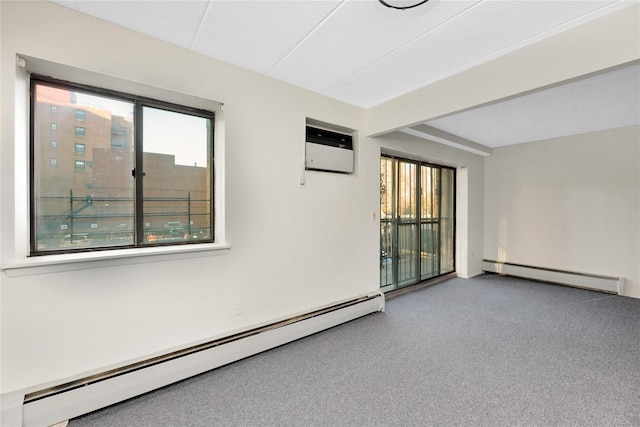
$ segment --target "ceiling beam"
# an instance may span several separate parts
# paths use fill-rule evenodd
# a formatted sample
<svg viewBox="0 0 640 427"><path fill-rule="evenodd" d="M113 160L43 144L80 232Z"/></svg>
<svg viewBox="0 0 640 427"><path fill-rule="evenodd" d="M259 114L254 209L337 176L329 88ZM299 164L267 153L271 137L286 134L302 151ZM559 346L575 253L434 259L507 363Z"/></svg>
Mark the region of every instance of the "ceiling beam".
<svg viewBox="0 0 640 427"><path fill-rule="evenodd" d="M424 124L398 130L403 133L427 140L439 143L483 156L487 156L491 155L493 151L491 148L470 140L458 136L432 127Z"/></svg>
<svg viewBox="0 0 640 427"><path fill-rule="evenodd" d="M640 59L640 26L637 19L640 14L640 2L621 2L623 7L610 13L533 43L494 59L369 109L366 118L365 134L373 137L415 126L436 118L558 83L563 81L624 64Z"/></svg>

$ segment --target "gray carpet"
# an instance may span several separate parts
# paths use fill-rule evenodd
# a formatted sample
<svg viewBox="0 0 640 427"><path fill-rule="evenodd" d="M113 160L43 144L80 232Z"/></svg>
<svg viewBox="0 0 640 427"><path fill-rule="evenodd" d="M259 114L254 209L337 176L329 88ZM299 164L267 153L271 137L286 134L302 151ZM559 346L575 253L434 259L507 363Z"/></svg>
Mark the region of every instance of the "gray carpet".
<svg viewBox="0 0 640 427"><path fill-rule="evenodd" d="M470 280L454 279L390 299L385 313L374 314L99 411L71 420L69 427L150 426L555 426L640 426L640 300L494 275L484 275Z"/></svg>

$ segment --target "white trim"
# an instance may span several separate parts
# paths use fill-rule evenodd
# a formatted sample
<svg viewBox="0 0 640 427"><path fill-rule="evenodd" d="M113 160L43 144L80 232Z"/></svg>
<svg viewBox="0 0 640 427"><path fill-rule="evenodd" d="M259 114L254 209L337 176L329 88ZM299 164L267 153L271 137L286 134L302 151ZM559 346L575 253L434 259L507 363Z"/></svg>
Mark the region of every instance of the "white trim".
<svg viewBox="0 0 640 427"><path fill-rule="evenodd" d="M559 270L553 269L500 262L496 261L485 260L481 263L484 271L492 272L504 275L508 275L538 280L546 282L556 283L575 287L617 294L621 295L624 291L624 278Z"/></svg>
<svg viewBox="0 0 640 427"><path fill-rule="evenodd" d="M16 277L39 274L44 274L106 267L116 265L126 265L153 262L166 261L172 259L192 258L196 256L206 256L228 254L231 247L227 244L204 243L201 244L123 249L89 252L31 257L27 258L20 262L13 262L2 266L2 270L10 277Z"/></svg>
<svg viewBox="0 0 640 427"><path fill-rule="evenodd" d="M468 143L457 142L452 140L454 138L445 139L445 138L411 128L403 128L398 131L400 132L430 141L434 142L482 156L490 156L492 152L492 149L471 141ZM424 126L425 129L428 126Z"/></svg>
<svg viewBox="0 0 640 427"><path fill-rule="evenodd" d="M116 375L109 378L23 404L22 426L46 426L84 414L210 370L338 325L371 313L384 311L385 299L383 294L379 293L366 300L299 321L295 321L282 326L226 343L120 375Z"/></svg>
<svg viewBox="0 0 640 427"><path fill-rule="evenodd" d="M0 425L5 426L22 426L23 414L23 405L25 393L21 391L17 392L9 393L0 396Z"/></svg>
<svg viewBox="0 0 640 427"><path fill-rule="evenodd" d="M225 236L225 124L222 103L192 95L148 85L24 55L17 54L18 65L24 61L25 67L16 67L15 90L15 141L13 155L13 195L11 211L13 218L4 218L14 225L8 234L13 238L12 244L4 246L0 268L10 277L122 265L224 254L229 253L230 247ZM207 110L215 112L214 135L214 169L215 173L214 202L215 215L214 219L215 243L143 248L134 248L65 254L30 256L29 191L29 86L30 72L84 84Z"/></svg>
<svg viewBox="0 0 640 427"><path fill-rule="evenodd" d="M458 277L461 278L466 279L470 279L477 276L484 274L484 273L482 270L467 274L458 274Z"/></svg>

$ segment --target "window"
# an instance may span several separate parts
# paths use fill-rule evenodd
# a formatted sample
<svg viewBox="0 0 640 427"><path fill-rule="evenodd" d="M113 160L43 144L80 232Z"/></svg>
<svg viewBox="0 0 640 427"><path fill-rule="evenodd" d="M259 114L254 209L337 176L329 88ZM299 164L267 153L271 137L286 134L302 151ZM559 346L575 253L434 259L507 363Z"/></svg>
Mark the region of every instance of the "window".
<svg viewBox="0 0 640 427"><path fill-rule="evenodd" d="M55 123L51 123L51 129L52 131L56 131L57 129L57 124Z"/></svg>
<svg viewBox="0 0 640 427"><path fill-rule="evenodd" d="M127 134L126 127L121 124L116 123L112 123L111 134L111 148L123 150L126 149L126 138Z"/></svg>
<svg viewBox="0 0 640 427"><path fill-rule="evenodd" d="M51 148L57 148L57 141L53 140L51 142Z"/></svg>
<svg viewBox="0 0 640 427"><path fill-rule="evenodd" d="M85 117L86 113L84 110L76 110L75 112L75 116L77 121L85 121Z"/></svg>
<svg viewBox="0 0 640 427"><path fill-rule="evenodd" d="M56 166L57 164L57 159L55 158L51 158L50 161L50 165L52 166Z"/></svg>
<svg viewBox="0 0 640 427"><path fill-rule="evenodd" d="M53 105L51 107L51 111L52 113L56 113L57 111L57 106Z"/></svg>
<svg viewBox="0 0 640 427"><path fill-rule="evenodd" d="M418 283L427 279L455 271L454 259L455 225L454 217L455 209L455 169L411 160L386 157L381 158L380 192L381 202L380 222L381 228L381 289L387 291Z"/></svg>
<svg viewBox="0 0 640 427"><path fill-rule="evenodd" d="M163 102L107 90L62 82L34 75L31 80L32 91L31 156L32 167L31 192L31 255L119 248L210 243L214 241L213 194L214 183L213 168L213 112ZM43 148L50 142L43 131L49 126L47 91L67 91L70 108L77 112L64 120L74 121L78 119L77 111L83 111L86 127L75 126L75 136L85 140L64 158L59 157L61 168L45 168L41 161ZM76 105L100 105L101 109L78 109ZM81 236L76 245L68 241L74 236ZM73 155L84 155L84 160L74 160ZM70 169L64 166L71 163L76 166Z"/></svg>

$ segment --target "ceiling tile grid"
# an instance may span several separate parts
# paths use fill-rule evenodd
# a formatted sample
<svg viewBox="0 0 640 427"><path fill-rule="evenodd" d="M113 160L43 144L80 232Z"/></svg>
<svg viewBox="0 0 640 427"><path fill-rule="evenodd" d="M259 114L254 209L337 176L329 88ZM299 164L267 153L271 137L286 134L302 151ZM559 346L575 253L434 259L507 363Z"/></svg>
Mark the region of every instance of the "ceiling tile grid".
<svg viewBox="0 0 640 427"><path fill-rule="evenodd" d="M84 0L48 0L60 5L200 53L322 94L364 108L372 107L604 14L635 4L639 0L432 0L414 9L396 10L385 7L376 0ZM638 107L640 72L637 66L608 76L596 76L597 89L588 80L570 83L564 90L545 91L426 122L431 127L492 147L605 128L635 124L640 121Z"/></svg>
<svg viewBox="0 0 640 427"><path fill-rule="evenodd" d="M361 107L371 107L476 64L508 49L611 4L615 0L557 0L551 1L529 0L432 0L414 9L396 10L382 6L377 0L256 0L104 1L77 1L51 0L56 3L241 67L271 76Z"/></svg>
<svg viewBox="0 0 640 427"><path fill-rule="evenodd" d="M371 107L479 63L501 52L505 53L511 46L520 45L525 41L607 5L612 2L596 1L483 1L409 44L326 91L329 95L356 105ZM431 6L430 2L424 5L426 11Z"/></svg>
<svg viewBox="0 0 640 427"><path fill-rule="evenodd" d="M51 0L51 1L78 11L98 18L183 47L189 48L207 6L207 1L119 1L97 0L90 1L82 0L75 1Z"/></svg>
<svg viewBox="0 0 640 427"><path fill-rule="evenodd" d="M383 7L376 1L346 1L337 9L335 14L318 28L313 35L302 43L272 70L268 75L320 92L336 85L411 42L477 3L477 1L435 1L426 8L418 8L410 13Z"/></svg>
<svg viewBox="0 0 640 427"><path fill-rule="evenodd" d="M289 0L275 1L254 0L252 1L215 1L211 2L193 44L192 49L204 54L238 66L265 74L303 40L340 5L341 1L293 1Z"/></svg>

